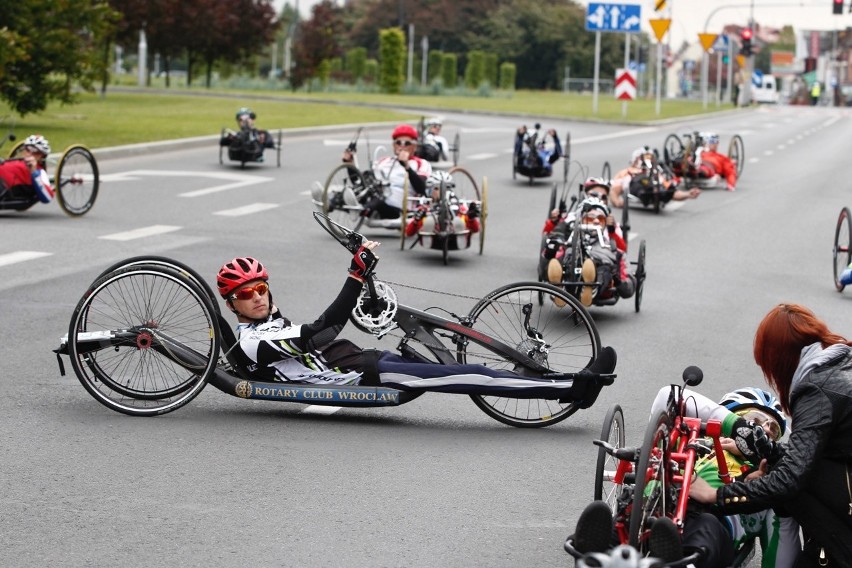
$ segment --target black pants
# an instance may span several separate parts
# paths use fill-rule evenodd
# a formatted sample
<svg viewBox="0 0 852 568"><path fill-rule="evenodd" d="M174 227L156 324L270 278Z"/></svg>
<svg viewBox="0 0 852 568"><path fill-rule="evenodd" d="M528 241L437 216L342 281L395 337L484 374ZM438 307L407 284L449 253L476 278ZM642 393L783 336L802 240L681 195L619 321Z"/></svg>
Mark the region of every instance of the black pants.
<svg viewBox="0 0 852 568"><path fill-rule="evenodd" d="M702 549L703 553L700 559L695 563L698 568L726 568L730 566L734 557L734 549L732 537L720 520L712 514L706 513L688 513L687 518L684 524L683 541L684 552L690 553L695 550Z"/></svg>

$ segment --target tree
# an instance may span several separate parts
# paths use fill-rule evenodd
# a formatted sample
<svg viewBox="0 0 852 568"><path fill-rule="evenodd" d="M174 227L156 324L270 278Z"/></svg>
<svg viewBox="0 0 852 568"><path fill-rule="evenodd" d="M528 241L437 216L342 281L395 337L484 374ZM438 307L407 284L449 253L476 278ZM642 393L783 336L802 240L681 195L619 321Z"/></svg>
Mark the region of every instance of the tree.
<svg viewBox="0 0 852 568"><path fill-rule="evenodd" d="M337 39L344 34L344 25L341 15L341 10L332 0L324 0L313 6L310 19L300 24L295 50L296 67L293 73L293 87L298 87L316 74L318 68L322 61L341 56L343 51Z"/></svg>
<svg viewBox="0 0 852 568"><path fill-rule="evenodd" d="M481 85L484 80L485 72L485 52L478 50L473 50L468 53L468 58L465 70L465 85L471 89L476 89Z"/></svg>
<svg viewBox="0 0 852 568"><path fill-rule="evenodd" d="M403 68L405 60L405 36L400 28L390 28L380 31L380 55L379 59L380 69L380 84L383 92L392 93L400 93L404 82Z"/></svg>
<svg viewBox="0 0 852 568"><path fill-rule="evenodd" d="M90 90L95 80L102 76L103 69L102 46L118 16L105 2L96 0L78 0L74 2L57 2L53 0L28 0L22 3L2 0L0 5L3 21L0 37L3 46L0 52L0 98L21 116L45 110L50 101L73 102L75 89L79 87Z"/></svg>

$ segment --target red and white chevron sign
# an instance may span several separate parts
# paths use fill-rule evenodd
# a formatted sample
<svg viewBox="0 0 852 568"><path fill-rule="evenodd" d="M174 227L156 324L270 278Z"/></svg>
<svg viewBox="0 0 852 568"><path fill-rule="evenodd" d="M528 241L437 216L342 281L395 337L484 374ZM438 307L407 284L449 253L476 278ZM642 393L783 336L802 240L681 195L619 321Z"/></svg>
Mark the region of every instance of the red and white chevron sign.
<svg viewBox="0 0 852 568"><path fill-rule="evenodd" d="M615 95L618 100L634 100L637 95L637 84L636 71L625 69L616 69L615 82Z"/></svg>

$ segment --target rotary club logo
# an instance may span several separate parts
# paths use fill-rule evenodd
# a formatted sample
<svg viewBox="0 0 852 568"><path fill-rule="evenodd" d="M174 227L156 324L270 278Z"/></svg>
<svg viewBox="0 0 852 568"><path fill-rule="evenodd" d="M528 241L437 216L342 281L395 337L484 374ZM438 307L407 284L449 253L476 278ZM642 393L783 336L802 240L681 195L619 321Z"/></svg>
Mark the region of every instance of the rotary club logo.
<svg viewBox="0 0 852 568"><path fill-rule="evenodd" d="M252 386L250 382L246 381L240 381L235 388L235 394L240 397L245 398L250 398L252 393Z"/></svg>

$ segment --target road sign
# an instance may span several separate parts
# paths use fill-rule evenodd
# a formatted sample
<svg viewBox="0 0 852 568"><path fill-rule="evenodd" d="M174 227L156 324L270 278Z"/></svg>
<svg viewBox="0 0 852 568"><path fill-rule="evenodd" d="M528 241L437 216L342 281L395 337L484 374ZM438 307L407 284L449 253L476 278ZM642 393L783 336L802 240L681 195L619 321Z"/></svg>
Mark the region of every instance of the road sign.
<svg viewBox="0 0 852 568"><path fill-rule="evenodd" d="M655 0L655 11L659 11L663 9L664 8L666 4L666 0Z"/></svg>
<svg viewBox="0 0 852 568"><path fill-rule="evenodd" d="M637 90L636 71L625 69L616 69L615 82L615 95L618 100L633 100L636 98Z"/></svg>
<svg viewBox="0 0 852 568"><path fill-rule="evenodd" d="M659 43L668 30L672 19L650 19L649 23L654 31L656 37Z"/></svg>
<svg viewBox="0 0 852 568"><path fill-rule="evenodd" d="M641 15L641 5L632 4L589 3L587 10L585 30L590 31L636 33L640 33Z"/></svg>
<svg viewBox="0 0 852 568"><path fill-rule="evenodd" d="M717 38L717 34L707 33L698 33L699 39L705 52L709 52L713 47L715 43Z"/></svg>
<svg viewBox="0 0 852 568"><path fill-rule="evenodd" d="M754 69L752 76L752 83L756 86L762 86L763 80L763 72L758 69Z"/></svg>
<svg viewBox="0 0 852 568"><path fill-rule="evenodd" d="M729 44L728 35L720 34L716 39L710 49L714 51L727 51Z"/></svg>

